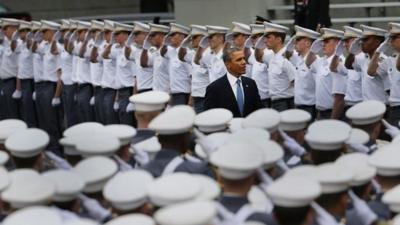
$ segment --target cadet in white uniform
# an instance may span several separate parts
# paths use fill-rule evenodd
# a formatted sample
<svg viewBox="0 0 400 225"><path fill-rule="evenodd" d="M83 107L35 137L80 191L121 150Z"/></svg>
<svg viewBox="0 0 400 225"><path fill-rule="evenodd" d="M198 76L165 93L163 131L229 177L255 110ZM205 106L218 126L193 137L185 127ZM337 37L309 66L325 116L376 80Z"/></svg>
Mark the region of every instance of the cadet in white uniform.
<svg viewBox="0 0 400 225"><path fill-rule="evenodd" d="M207 69L193 62L196 52L199 47L200 40L204 37L208 35L206 26L195 25L191 25L191 30L190 34L182 43L179 50L178 55L180 61L190 64L191 86L191 94L189 102L193 107L196 113L201 113L204 109L204 100L206 89L209 83L209 78Z"/></svg>
<svg viewBox="0 0 400 225"><path fill-rule="evenodd" d="M315 75L307 66L305 62L306 57L309 53L312 44L320 35L320 33L314 31L306 28L301 27L296 25L295 28L296 32L294 37L289 42L286 46L286 53L290 61L296 69L295 79L294 86L294 99L295 107L309 112L312 117L312 121L316 118L315 99Z"/></svg>
<svg viewBox="0 0 400 225"><path fill-rule="evenodd" d="M168 62L165 58L161 56L161 49L165 35L168 33L170 28L167 26L156 24L150 24L150 31L143 44L143 48L140 59L140 65L144 68L153 68L153 90L163 91L169 93L170 91L170 84L168 70Z"/></svg>
<svg viewBox="0 0 400 225"><path fill-rule="evenodd" d="M31 22L21 21L18 32L19 39L17 41L17 45L15 51L18 55L18 59L17 86L19 82L19 91L18 89L14 92L13 97L20 100L20 111L21 119L25 121L29 127L37 127L36 111L34 103L32 99L32 95L34 90L33 67L33 62L32 53L30 49L31 40L27 40L29 39L34 35L28 33L31 29Z"/></svg>
<svg viewBox="0 0 400 225"><path fill-rule="evenodd" d="M1 67L0 79L2 80L2 84L1 89L3 101L4 118L19 118L19 112L18 101L11 97L16 89L16 80L18 67L17 66L17 53L12 51L11 46L12 37L15 31L18 30L19 25L19 21L16 19L8 19L4 18L6 19L2 19L2 29L4 33L4 39L2 44L4 51L2 57L1 64L0 69Z"/></svg>
<svg viewBox="0 0 400 225"><path fill-rule="evenodd" d="M246 40L251 36L252 32L251 33L251 28L249 25L238 22L232 22L233 26L231 32L226 35L226 39L225 42L240 48L240 49L244 49ZM251 77L252 65L252 64L247 63L246 68L246 76Z"/></svg>
<svg viewBox="0 0 400 225"><path fill-rule="evenodd" d="M190 94L190 85L191 81L190 76L190 64L182 61L178 57L178 53L180 46L182 42L190 32L190 28L179 24L174 23L170 23L170 30L165 39L164 44L161 50L161 54L164 59L167 60L170 85L171 99L171 105L185 105L188 103Z"/></svg>
<svg viewBox="0 0 400 225"><path fill-rule="evenodd" d="M269 86L269 90L271 97L271 107L279 111L283 111L287 109L294 108L294 97L293 88L296 69L293 66L284 56L286 49L284 46L284 42L286 35L289 30L288 28L280 25L266 22L264 22L265 30L264 38L259 39L258 44L261 42L265 42L266 47L272 50L273 54L266 54L257 46L255 53L255 56L258 61L268 65Z"/></svg>
<svg viewBox="0 0 400 225"><path fill-rule="evenodd" d="M331 61L334 56L336 46L341 38L343 37L343 32L339 30L324 28L322 28L323 33L320 39L316 40L312 45L309 53L306 59L306 65L311 69L312 73L316 73L316 107L318 114L318 119L327 119L331 118L332 111L334 100L333 96L334 82L334 75L331 73L330 68ZM316 58L316 54L318 54L322 49L324 56L321 58Z"/></svg>

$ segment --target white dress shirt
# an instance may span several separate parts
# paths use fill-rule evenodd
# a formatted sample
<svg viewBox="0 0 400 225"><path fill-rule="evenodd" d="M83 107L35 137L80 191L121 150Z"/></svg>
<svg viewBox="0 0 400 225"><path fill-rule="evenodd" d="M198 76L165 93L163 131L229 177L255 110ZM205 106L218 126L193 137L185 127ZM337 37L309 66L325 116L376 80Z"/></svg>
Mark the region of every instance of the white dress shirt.
<svg viewBox="0 0 400 225"><path fill-rule="evenodd" d="M142 67L140 63L140 59L143 49L135 45L132 45L131 48L132 50L129 57L130 60L133 60L134 63L136 68L136 78L137 88L138 90L151 89L153 88L153 68L151 67Z"/></svg>
<svg viewBox="0 0 400 225"><path fill-rule="evenodd" d="M254 51L253 51L248 60L249 64L252 65L251 75L250 76L256 83L260 97L262 100L270 98L269 89L269 83L268 68L267 64L258 62L255 58ZM267 50L270 52L266 54L271 54L272 50Z"/></svg>
<svg viewBox="0 0 400 225"><path fill-rule="evenodd" d="M312 64L310 68L311 68L312 72L316 74L316 108L319 110L327 110L332 109L333 105L332 82L333 84L332 74L329 67L331 62L333 58L333 55L329 57L325 56L321 58L316 59Z"/></svg>
<svg viewBox="0 0 400 225"><path fill-rule="evenodd" d="M125 57L124 49L125 48L118 44L114 44L112 48L111 49L110 58L112 58L116 60L116 81L117 87L118 89L128 87L133 87L135 84L135 77L137 72L136 71L133 62Z"/></svg>
<svg viewBox="0 0 400 225"><path fill-rule="evenodd" d="M315 80L316 74L312 72L312 70L305 65L305 60L307 56L303 57L294 50L290 60L291 64L292 63L296 70L294 84L294 101L296 105L315 105L316 100L315 97L316 88L315 87ZM318 56L315 57L319 58Z"/></svg>
<svg viewBox="0 0 400 225"><path fill-rule="evenodd" d="M60 54L60 64L62 73L61 76L62 83L66 85L71 85L73 84L72 77L72 66L73 56L65 50L64 46L62 45L59 46L58 50Z"/></svg>
<svg viewBox="0 0 400 225"><path fill-rule="evenodd" d="M153 47L148 50L148 65L149 67L153 67L153 89L159 91L163 91L169 93L170 93L170 84L168 66L168 59L165 58L161 56L160 49L157 49Z"/></svg>
<svg viewBox="0 0 400 225"><path fill-rule="evenodd" d="M397 59L397 55L393 56L390 56L386 58L383 62L379 64L378 70L380 74L384 76L388 76L390 80L390 91L389 102L390 106L399 106L400 104L400 71L396 69L398 68L396 67Z"/></svg>
<svg viewBox="0 0 400 225"><path fill-rule="evenodd" d="M237 86L238 86L237 82L238 80L242 81L240 76L239 78L238 78L231 74L227 71L227 77L233 92L236 100L237 98ZM243 83L241 82L240 88L241 88L243 95L243 104L244 102L245 98L244 94Z"/></svg>
<svg viewBox="0 0 400 225"><path fill-rule="evenodd" d="M18 64L18 57L17 53L11 50L11 42L5 35L3 42L4 51L2 57L1 64L2 72L0 76L1 79L5 79L12 78L17 76Z"/></svg>
<svg viewBox="0 0 400 225"><path fill-rule="evenodd" d="M27 43L19 39L17 48L18 50L18 70L17 77L20 79L33 79L33 58L31 50L27 48Z"/></svg>

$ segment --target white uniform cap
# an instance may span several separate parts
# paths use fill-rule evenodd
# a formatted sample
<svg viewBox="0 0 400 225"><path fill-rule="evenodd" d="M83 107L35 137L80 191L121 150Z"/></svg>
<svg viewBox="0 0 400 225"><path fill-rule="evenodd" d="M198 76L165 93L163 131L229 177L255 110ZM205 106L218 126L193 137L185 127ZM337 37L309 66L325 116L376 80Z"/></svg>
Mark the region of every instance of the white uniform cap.
<svg viewBox="0 0 400 225"><path fill-rule="evenodd" d="M22 30L26 29L30 30L31 28L31 23L27 21L21 20L19 22L19 28L17 29Z"/></svg>
<svg viewBox="0 0 400 225"><path fill-rule="evenodd" d="M87 30L91 28L91 22L83 21L78 21L77 30Z"/></svg>
<svg viewBox="0 0 400 225"><path fill-rule="evenodd" d="M16 211L11 214L5 218L2 224L5 225L21 225L25 224L34 225L64 225L61 215L55 210L49 207L41 206L34 206L30 207Z"/></svg>
<svg viewBox="0 0 400 225"><path fill-rule="evenodd" d="M76 20L70 19L69 22L70 20L70 25L69 29L73 30L71 29L77 29L78 23L78 21Z"/></svg>
<svg viewBox="0 0 400 225"><path fill-rule="evenodd" d="M362 30L349 26L343 26L344 30L344 37L345 39L350 38L358 38L362 36Z"/></svg>
<svg viewBox="0 0 400 225"><path fill-rule="evenodd" d="M233 118L230 122L229 125L229 129L231 133L234 133L238 131L243 129L242 123L244 120L244 118L239 117L235 117L237 118Z"/></svg>
<svg viewBox="0 0 400 225"><path fill-rule="evenodd" d="M37 173L33 172L29 170L16 170L9 173L11 180L11 184L6 190L1 193L1 197L4 201L9 203L13 209L18 209L35 205L45 205L49 203L54 195L56 190L55 184Z"/></svg>
<svg viewBox="0 0 400 225"><path fill-rule="evenodd" d="M297 131L305 129L307 127L308 123L311 119L311 114L306 111L298 109L291 109L280 112L280 116L281 120L280 121L279 128L283 130L284 131Z"/></svg>
<svg viewBox="0 0 400 225"><path fill-rule="evenodd" d="M385 104L379 101L370 100L368 101L364 101L353 106L346 111L346 117L350 119L353 125L354 124L359 125L363 125L372 124L381 120L386 110L386 108Z"/></svg>
<svg viewBox="0 0 400 225"><path fill-rule="evenodd" d="M232 112L226 109L222 108L213 108L215 109L210 109L200 113L201 114L197 114L195 118L194 125L197 126L200 131L208 133L220 131L225 131L228 127L229 122L230 122L233 117L233 116Z"/></svg>
<svg viewBox="0 0 400 225"><path fill-rule="evenodd" d="M148 33L150 31L150 27L149 25L138 21L134 21L133 24L134 22L134 28L133 32L144 32Z"/></svg>
<svg viewBox="0 0 400 225"><path fill-rule="evenodd" d="M217 214L217 208L215 203L208 201L197 201L191 202L182 203L166 207L159 210L155 213L154 217L158 225L208 225L213 224L213 221Z"/></svg>
<svg viewBox="0 0 400 225"><path fill-rule="evenodd" d="M237 180L243 179L253 174L256 170L262 166L264 159L264 153L262 149L258 146L252 143L247 142L243 141L235 141L222 146L215 152L210 156L210 162L217 167L218 167L218 171L221 176L228 179Z"/></svg>
<svg viewBox="0 0 400 225"><path fill-rule="evenodd" d="M44 131L36 128L30 128L19 132L12 135L6 140L5 145L6 149L10 151L10 154L16 157L23 158L27 158L35 156L39 154L46 148L49 143L50 139L48 134Z"/></svg>
<svg viewBox="0 0 400 225"><path fill-rule="evenodd" d="M104 156L108 157L113 155L121 146L120 140L114 135L105 131L100 131L98 132L92 132L92 134L85 134L86 138L77 139L76 146L76 150L84 157L100 156Z"/></svg>
<svg viewBox="0 0 400 225"><path fill-rule="evenodd" d="M123 31L128 32L132 32L134 28L134 26L130 25L117 22L114 22L114 32L119 32Z"/></svg>
<svg viewBox="0 0 400 225"><path fill-rule="evenodd" d="M238 33L247 35L251 35L251 29L249 25L238 22L232 22L233 26L232 31L232 33Z"/></svg>
<svg viewBox="0 0 400 225"><path fill-rule="evenodd" d="M267 225L265 223L254 221L248 221L244 222L244 225Z"/></svg>
<svg viewBox="0 0 400 225"><path fill-rule="evenodd" d="M396 23L390 22L389 25L389 32L391 35L395 35L400 34L400 23Z"/></svg>
<svg viewBox="0 0 400 225"><path fill-rule="evenodd" d="M66 19L62 19L61 21L61 25L60 29L63 30L64 30L70 29L70 21Z"/></svg>
<svg viewBox="0 0 400 225"><path fill-rule="evenodd" d="M192 24L191 26L190 24L191 30L190 35L194 36L197 35L201 35L206 36L208 35L206 26L196 25Z"/></svg>
<svg viewBox="0 0 400 225"><path fill-rule="evenodd" d="M10 158L8 154L4 151L1 151L0 149L0 166L5 166L5 165L9 160Z"/></svg>
<svg viewBox="0 0 400 225"><path fill-rule="evenodd" d="M368 155L360 153L349 153L351 154L347 154L343 155L336 160L336 164L343 166L347 168L354 173L354 175L353 179L350 184L352 186L358 186L363 185L371 181L375 176L377 171L375 167L373 167L368 163L369 157Z"/></svg>
<svg viewBox="0 0 400 225"><path fill-rule="evenodd" d="M298 37L306 37L312 39L316 39L320 37L321 35L321 34L313 30L309 29L296 25L295 26L295 32L296 30L295 36Z"/></svg>
<svg viewBox="0 0 400 225"><path fill-rule="evenodd" d="M135 214L129 214L117 217L114 219L104 224L105 225L149 225L156 225L152 217L142 214L137 214L139 213Z"/></svg>
<svg viewBox="0 0 400 225"><path fill-rule="evenodd" d="M118 170L118 166L117 166L116 162L111 159L105 157L99 156L88 158L81 161L73 168L73 171L81 175L84 180L86 184L85 188L84 188L83 192L88 193L93 193L101 191L108 180L112 178Z"/></svg>
<svg viewBox="0 0 400 225"><path fill-rule="evenodd" d="M262 128L267 130L271 133L275 132L278 128L280 121L280 116L279 112L273 109L263 108L264 109L259 109L255 111L250 114L243 120L242 125L243 128L248 128L252 127L257 128Z"/></svg>
<svg viewBox="0 0 400 225"><path fill-rule="evenodd" d="M3 28L6 26L19 26L19 21L18 19L10 18L2 18L1 22L2 22L1 24Z"/></svg>
<svg viewBox="0 0 400 225"><path fill-rule="evenodd" d="M230 28L219 26L206 25L207 31L209 36L215 34L224 34L228 33L229 29Z"/></svg>
<svg viewBox="0 0 400 225"><path fill-rule="evenodd" d="M369 134L363 130L356 128L352 128L350 133L350 137L346 140L346 144L361 144L363 145L367 143L370 139Z"/></svg>
<svg viewBox="0 0 400 225"><path fill-rule="evenodd" d="M186 26L180 24L174 23L170 23L170 29L169 34L178 33L180 33L184 34L189 35L190 31L190 28Z"/></svg>
<svg viewBox="0 0 400 225"><path fill-rule="evenodd" d="M204 175L196 174L191 175L196 178L199 182L201 185L201 192L197 197L198 200L213 200L217 199L220 195L221 193L221 189L217 182L209 177Z"/></svg>
<svg viewBox="0 0 400 225"><path fill-rule="evenodd" d="M114 124L110 125L106 125L104 128L105 132L109 133L113 135L118 138L121 144L121 146L124 146L130 144L131 140L136 134L136 129L131 126L123 124Z"/></svg>
<svg viewBox="0 0 400 225"><path fill-rule="evenodd" d="M178 173L169 174L158 178L154 182L149 185L148 190L148 195L152 203L157 206L162 207L169 205L175 204L196 199L201 192L202 188L201 184L198 179L189 174L185 173L178 172Z"/></svg>
<svg viewBox="0 0 400 225"><path fill-rule="evenodd" d="M104 20L104 25L103 29L106 30L110 31L114 31L114 23L116 22L109 20Z"/></svg>
<svg viewBox="0 0 400 225"><path fill-rule="evenodd" d="M265 35L272 32L281 33L287 34L289 32L289 28L281 25L268 22L263 22L264 28Z"/></svg>
<svg viewBox="0 0 400 225"><path fill-rule="evenodd" d="M250 24L251 30L251 35L264 34L264 25L260 24Z"/></svg>
<svg viewBox="0 0 400 225"><path fill-rule="evenodd" d="M60 24L50 21L46 20L41 20L41 25L40 30L59 30L61 26Z"/></svg>
<svg viewBox="0 0 400 225"><path fill-rule="evenodd" d="M185 105L181 105L179 106L175 106L167 110L159 115L150 122L149 127L150 129L155 130L158 134L165 135L172 135L185 133L191 130L194 123L195 113L192 107Z"/></svg>
<svg viewBox="0 0 400 225"><path fill-rule="evenodd" d="M99 223L95 221L89 219L79 218L81 219L77 219L66 221L62 224L64 225L99 225Z"/></svg>
<svg viewBox="0 0 400 225"><path fill-rule="evenodd" d="M316 121L309 125L308 129L307 130L308 133L315 132L321 132L321 128L322 128L327 132L333 132L339 130L340 130L346 133L350 134L351 130L352 129L350 125L342 121L333 119L328 119L324 120Z"/></svg>
<svg viewBox="0 0 400 225"><path fill-rule="evenodd" d="M247 195L248 200L252 208L256 210L257 211L265 212L266 209L270 210L271 208L271 202L269 198L268 198L263 190L261 190L259 186L255 185L253 185Z"/></svg>
<svg viewBox="0 0 400 225"><path fill-rule="evenodd" d="M144 205L148 201L147 194L147 190L149 185L153 180L152 175L146 171L142 170L133 170L129 171L123 172L118 173L112 178L108 181L103 190L103 195L106 200L112 204L113 208L120 210L125 211L133 210Z"/></svg>
<svg viewBox="0 0 400 225"><path fill-rule="evenodd" d="M320 183L322 190L321 188L323 194L328 194L337 193L345 191L349 188L351 182L352 182L354 176L354 172L340 165L333 163L325 163L317 166L315 173L315 179Z"/></svg>
<svg viewBox="0 0 400 225"><path fill-rule="evenodd" d="M226 132L217 132L208 135L205 137L205 141L211 145L215 150L219 147L225 144L226 144L229 139L230 133ZM208 157L207 156L201 145L197 144L195 146L195 153L200 157L204 159Z"/></svg>
<svg viewBox="0 0 400 225"><path fill-rule="evenodd" d="M91 20L91 24L90 29L93 30L103 30L104 26L104 22L96 20Z"/></svg>
<svg viewBox="0 0 400 225"><path fill-rule="evenodd" d="M294 178L303 177L313 179L312 176L316 173L317 167L313 165L299 165L287 171L284 175L284 177L296 177Z"/></svg>
<svg viewBox="0 0 400 225"><path fill-rule="evenodd" d="M248 128L237 131L230 136L228 141L233 141L239 139L244 140L250 142L256 142L260 140L269 140L270 138L270 136L269 132L260 128Z"/></svg>
<svg viewBox="0 0 400 225"><path fill-rule="evenodd" d="M335 38L342 39L344 36L344 32L340 30L328 28L321 28L322 33L321 38L321 39L326 40L324 39Z"/></svg>
<svg viewBox="0 0 400 225"><path fill-rule="evenodd" d="M37 21L31 21L31 29L32 31L36 31L40 29L41 25L41 22Z"/></svg>
<svg viewBox="0 0 400 225"><path fill-rule="evenodd" d="M377 173L378 175L387 177L396 176L400 175L400 164L398 163L400 159L399 143L393 143L384 146L370 155L369 163L373 166L377 168Z"/></svg>
<svg viewBox="0 0 400 225"><path fill-rule="evenodd" d="M390 211L396 213L400 213L400 185L398 185L394 187L386 192L385 193L382 198L382 202L387 205L389 206Z"/></svg>
<svg viewBox="0 0 400 225"><path fill-rule="evenodd" d="M8 171L3 167L0 167L0 192L1 192L7 188L8 188L8 185L9 187L11 181L10 178Z"/></svg>
<svg viewBox="0 0 400 225"><path fill-rule="evenodd" d="M149 23L150 29L150 33L157 32L164 33L168 33L170 29L170 27L168 26L163 25L159 24L157 24Z"/></svg>
<svg viewBox="0 0 400 225"><path fill-rule="evenodd" d="M60 170L52 170L43 173L42 176L51 181L55 184L56 188L55 194L53 199L57 202L67 202L76 199L81 192L85 186L85 182L81 176L76 173L72 171Z"/></svg>
<svg viewBox="0 0 400 225"><path fill-rule="evenodd" d="M79 151L77 151L76 146L77 143L80 142L81 139L85 139L87 135L79 135L81 136L74 135L76 136L64 137L59 140L59 142L63 147L64 153L65 155L74 156L79 156L81 155Z"/></svg>
<svg viewBox="0 0 400 225"><path fill-rule="evenodd" d="M135 149L138 149L143 151L149 154L150 158L155 155L155 154L161 150L161 145L159 142L157 137L155 136L150 138L149 138L137 143L133 145L133 148L130 148L130 152L133 154L135 154Z"/></svg>
<svg viewBox="0 0 400 225"><path fill-rule="evenodd" d="M26 123L24 121L16 119L6 119L0 121L0 143L4 144L4 143L8 137L12 135L14 133L22 131L27 129L28 127Z"/></svg>
<svg viewBox="0 0 400 225"><path fill-rule="evenodd" d="M308 127L307 134L305 135L305 139L312 149L317 150L337 150L341 148L349 137L350 136L351 128L349 125L344 122L337 120L320 120L322 121L317 121L313 123Z"/></svg>
<svg viewBox="0 0 400 225"><path fill-rule="evenodd" d="M146 112L159 111L163 110L166 106L166 105L170 98L169 94L165 92L159 91L147 91L149 92L145 92L133 95L129 98L130 102L134 104L135 108L136 111L141 112Z"/></svg>
<svg viewBox="0 0 400 225"><path fill-rule="evenodd" d="M384 37L386 34L387 32L388 31L380 28L369 26L364 25L360 25L360 27L362 30L362 37L372 36L380 36Z"/></svg>
<svg viewBox="0 0 400 225"><path fill-rule="evenodd" d="M267 187L266 191L272 202L276 206L292 208L293 207L302 207L310 205L313 200L317 198L321 193L321 187L319 183L315 181L309 179L298 177L299 178L291 177L284 177L280 178ZM296 191L292 191L295 186Z"/></svg>
<svg viewBox="0 0 400 225"><path fill-rule="evenodd" d="M63 136L67 137L76 136L80 136L85 134L89 134L94 131L98 130L104 127L102 124L95 122L85 122L83 123L77 124L70 127L63 132Z"/></svg>

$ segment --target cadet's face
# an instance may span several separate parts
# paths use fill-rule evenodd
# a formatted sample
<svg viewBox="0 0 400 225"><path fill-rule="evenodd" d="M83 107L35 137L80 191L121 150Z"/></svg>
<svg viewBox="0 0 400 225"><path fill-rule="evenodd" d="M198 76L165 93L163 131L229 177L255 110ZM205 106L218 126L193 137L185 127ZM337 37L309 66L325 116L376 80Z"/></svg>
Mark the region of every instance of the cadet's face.
<svg viewBox="0 0 400 225"><path fill-rule="evenodd" d="M179 46L183 40L186 36L186 35L179 33L175 33L170 36L171 45L174 47L179 47Z"/></svg>
<svg viewBox="0 0 400 225"><path fill-rule="evenodd" d="M15 26L7 26L4 28L4 32L7 37L7 38L11 39L12 35L17 29L17 27Z"/></svg>
<svg viewBox="0 0 400 225"><path fill-rule="evenodd" d="M334 38L328 38L330 39L325 39L323 42L323 51L324 55L330 56L331 55L334 53L336 46L338 42L338 40Z"/></svg>
<svg viewBox="0 0 400 225"><path fill-rule="evenodd" d="M43 30L43 39L47 41L51 41L55 32L52 30Z"/></svg>
<svg viewBox="0 0 400 225"><path fill-rule="evenodd" d="M244 43L249 36L247 35L242 34L238 33L236 34L234 34L233 38L233 42L235 46L241 47L245 44Z"/></svg>
<svg viewBox="0 0 400 225"><path fill-rule="evenodd" d="M225 63L226 66L228 71L234 75L241 75L246 73L246 62L245 58L244 53L243 51L238 51L231 53L231 59L230 61Z"/></svg>
<svg viewBox="0 0 400 225"><path fill-rule="evenodd" d="M252 35L252 41L253 45L255 45L258 39L259 38L263 35L261 34L255 34L257 35Z"/></svg>
<svg viewBox="0 0 400 225"><path fill-rule="evenodd" d="M142 45L146 36L147 36L147 33L145 32L137 32L135 35L134 40L138 45Z"/></svg>
<svg viewBox="0 0 400 225"><path fill-rule="evenodd" d="M82 30L78 31L78 40L80 41L84 41L85 36L87 32L87 30Z"/></svg>
<svg viewBox="0 0 400 225"><path fill-rule="evenodd" d="M162 44L165 34L161 33L154 33L149 36L151 44L154 46L158 46Z"/></svg>
<svg viewBox="0 0 400 225"><path fill-rule="evenodd" d="M192 48L198 48L200 40L202 39L203 35L196 35L192 37Z"/></svg>
<svg viewBox="0 0 400 225"><path fill-rule="evenodd" d="M351 45L354 40L354 38L348 38L344 40L344 45L347 51L348 50L349 50Z"/></svg>
<svg viewBox="0 0 400 225"><path fill-rule="evenodd" d="M115 39L117 43L122 44L126 41L129 35L128 32L117 32L115 35Z"/></svg>
<svg viewBox="0 0 400 225"><path fill-rule="evenodd" d="M104 37L106 41L110 41L111 39L111 31L106 30L105 33Z"/></svg>
<svg viewBox="0 0 400 225"><path fill-rule="evenodd" d="M299 51L297 52L301 53L308 50L310 48L311 44L311 40L307 38L303 37L300 37L296 39L295 47L296 51Z"/></svg>
<svg viewBox="0 0 400 225"><path fill-rule="evenodd" d="M30 31L25 29L24 30L20 30L19 32L20 36L20 38L24 40L26 36L26 34Z"/></svg>
<svg viewBox="0 0 400 225"><path fill-rule="evenodd" d="M362 43L361 47L363 52L366 53L370 53L374 51L378 47L380 43L378 39L376 37L372 36L367 36L367 37L362 39Z"/></svg>
<svg viewBox="0 0 400 225"><path fill-rule="evenodd" d="M398 35L391 37L390 42L391 40L391 44L395 51L400 52L400 34L396 34Z"/></svg>
<svg viewBox="0 0 400 225"><path fill-rule="evenodd" d="M268 34L267 36L266 34L264 41L265 39L265 43L268 49L273 49L277 44L280 40L279 38L272 34Z"/></svg>
<svg viewBox="0 0 400 225"><path fill-rule="evenodd" d="M214 34L209 37L210 48L213 49L217 48L219 45L223 44L224 40L224 39L223 35L219 34Z"/></svg>

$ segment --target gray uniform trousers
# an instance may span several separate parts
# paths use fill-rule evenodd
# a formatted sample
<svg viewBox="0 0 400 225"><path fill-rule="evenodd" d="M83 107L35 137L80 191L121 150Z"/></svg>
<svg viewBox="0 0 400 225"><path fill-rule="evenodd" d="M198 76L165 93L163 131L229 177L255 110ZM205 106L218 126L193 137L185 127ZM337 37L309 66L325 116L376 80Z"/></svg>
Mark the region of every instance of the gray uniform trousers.
<svg viewBox="0 0 400 225"><path fill-rule="evenodd" d="M94 117L93 108L90 104L90 100L93 94L92 86L88 83L83 83L85 84L79 84L78 87L77 96L76 101L77 99L77 104L78 118L80 123L94 121Z"/></svg>
<svg viewBox="0 0 400 225"><path fill-rule="evenodd" d="M77 106L75 99L76 89L76 85L73 84L69 85L65 85L64 83L62 90L62 97L61 95L63 107L64 109L66 129L78 123Z"/></svg>
<svg viewBox="0 0 400 225"><path fill-rule="evenodd" d="M136 127L136 119L134 115L134 112L131 112L127 113L126 110L127 106L129 103L129 98L133 93L133 87L129 87L125 88L122 88L118 90L118 98L119 106L118 115L120 123L123 124L129 125L135 127Z"/></svg>
<svg viewBox="0 0 400 225"><path fill-rule="evenodd" d="M22 92L20 104L21 119L27 123L28 127L37 127L38 125L37 120L36 109L35 104L32 98L32 95L34 91L34 80L32 79L22 79L20 80L21 86L21 92Z"/></svg>
<svg viewBox="0 0 400 225"><path fill-rule="evenodd" d="M115 99L116 94L116 90L114 89L109 88L104 88L103 91L103 93L102 110L104 114L104 124L115 124L119 123L118 116L119 115L115 112L113 107Z"/></svg>
<svg viewBox="0 0 400 225"><path fill-rule="evenodd" d="M103 92L101 86L96 86L93 91L94 91L93 95L95 99L94 108L94 119L95 121L100 123L104 123L104 114L102 110L103 94Z"/></svg>
<svg viewBox="0 0 400 225"><path fill-rule="evenodd" d="M16 89L16 78L9 78L7 79L3 79L2 82L2 86L0 91L1 91L3 95L2 100L3 105L2 106L4 115L4 119L8 119L13 118L17 119L20 117L19 114L19 104L18 100L12 98L12 95Z"/></svg>

